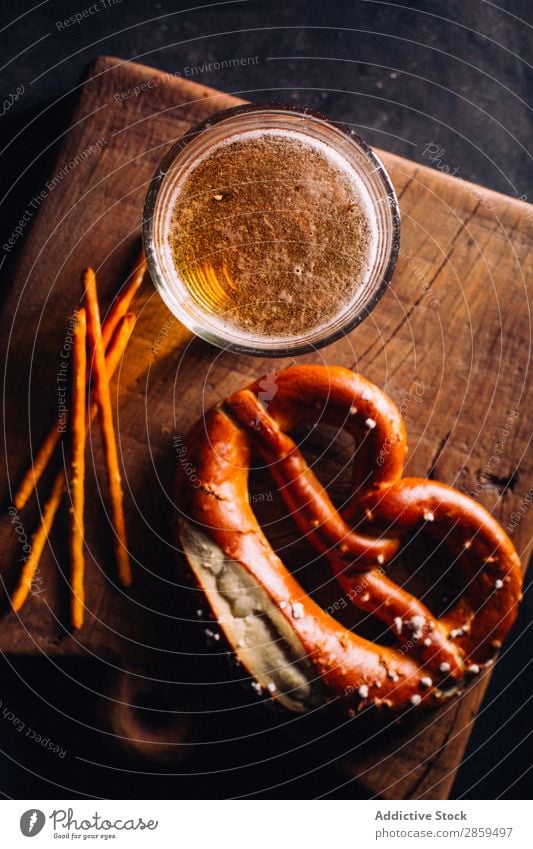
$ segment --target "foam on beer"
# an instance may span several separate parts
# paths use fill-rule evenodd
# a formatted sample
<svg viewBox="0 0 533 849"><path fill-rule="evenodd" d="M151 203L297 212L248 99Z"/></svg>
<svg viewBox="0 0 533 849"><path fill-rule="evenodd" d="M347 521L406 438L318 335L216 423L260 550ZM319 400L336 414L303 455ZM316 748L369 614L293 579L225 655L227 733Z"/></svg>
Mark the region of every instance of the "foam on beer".
<svg viewBox="0 0 533 849"><path fill-rule="evenodd" d="M364 183L351 164L328 145L301 132L276 129L244 131L209 147L183 174L175 186L166 221L167 245L175 275L172 284L176 298L191 300L213 330L249 340L293 340L306 337L330 325L347 312L365 286L377 247L376 216Z"/></svg>

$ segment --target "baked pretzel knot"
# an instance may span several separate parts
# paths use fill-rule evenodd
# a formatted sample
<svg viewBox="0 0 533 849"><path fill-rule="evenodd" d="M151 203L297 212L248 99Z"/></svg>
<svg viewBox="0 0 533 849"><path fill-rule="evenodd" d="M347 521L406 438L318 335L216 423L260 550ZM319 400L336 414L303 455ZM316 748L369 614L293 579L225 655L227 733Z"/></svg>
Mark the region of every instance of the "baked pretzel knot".
<svg viewBox="0 0 533 849"><path fill-rule="evenodd" d="M507 534L483 507L458 491L436 481L402 477L407 436L399 410L382 391L359 375L340 367L295 366L275 375L275 396L263 405L260 381L217 404L193 427L184 445L187 463L180 462L180 539L191 569L237 658L252 674L255 686L293 710L309 710L335 698L350 711L369 706L400 710L413 706L434 707L454 691L467 673L476 674L492 657L513 623L521 591L521 563ZM274 552L251 509L247 485L251 455L259 456L266 464L300 531L328 561L342 588L354 604L378 618L395 634L397 648L374 644L342 626L307 595ZM448 549L453 568L461 570L465 589L443 618L436 618L423 602L387 578L384 567L397 553L402 536L416 532L429 535ZM352 496L339 513L287 432L319 421L348 431L357 447Z"/></svg>

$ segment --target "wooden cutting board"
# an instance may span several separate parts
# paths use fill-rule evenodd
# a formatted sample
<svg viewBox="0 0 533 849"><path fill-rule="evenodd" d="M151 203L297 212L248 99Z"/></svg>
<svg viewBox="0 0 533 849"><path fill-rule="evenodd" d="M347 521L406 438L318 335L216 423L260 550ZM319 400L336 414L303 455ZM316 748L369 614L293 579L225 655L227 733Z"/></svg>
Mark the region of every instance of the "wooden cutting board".
<svg viewBox="0 0 533 849"><path fill-rule="evenodd" d="M533 262L532 207L381 151L399 197L402 214L402 246L392 286L365 324L318 355L299 358L301 362L324 361L356 368L387 391L403 411L409 431L409 473L435 477L477 497L508 528L525 563L528 557L531 454L527 454L531 417L525 393L531 330L526 289ZM125 278L135 254L145 193L151 176L167 148L192 125L237 102L233 97L130 62L104 57L91 65L53 174L28 205L26 219L13 238L16 267L0 322L0 337L5 359L5 461L0 488L5 513L13 489L56 415L62 354L69 332L67 321L80 296L80 271L90 263L97 269L104 310ZM101 473L89 481L87 521L88 618L82 631L72 636L67 627L66 548L64 517L59 517L39 570L35 592L18 618L5 609L0 625L0 650L13 653L97 655L113 664L166 669L169 678L184 680L180 660L199 624L186 621L171 541L176 434L183 434L205 407L265 372L268 363L221 352L190 336L170 315L147 280L135 306L140 318L113 389L126 491L128 526L136 579L127 595L116 586L97 428L92 431L87 464ZM485 675L463 697L434 716L381 739L353 756L349 770L372 792L388 798L444 798L448 794L489 676ZM32 533L51 478L48 473L22 516L3 518L1 531L3 587L13 587L25 537ZM326 480L340 458L332 456L325 467Z"/></svg>

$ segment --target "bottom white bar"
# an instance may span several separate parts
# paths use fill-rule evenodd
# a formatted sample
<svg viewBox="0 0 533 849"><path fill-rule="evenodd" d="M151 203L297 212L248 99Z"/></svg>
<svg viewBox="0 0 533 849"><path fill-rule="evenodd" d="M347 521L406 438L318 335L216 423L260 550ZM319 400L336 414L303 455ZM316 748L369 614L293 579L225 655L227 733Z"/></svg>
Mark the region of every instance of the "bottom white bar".
<svg viewBox="0 0 533 849"><path fill-rule="evenodd" d="M28 841L35 836L35 847L61 846L67 842L88 845L132 847L210 847L231 844L232 849L272 849L273 845L322 849L337 842L345 849L408 847L412 849L432 847L495 847L524 849L531 844L531 826L526 813L529 803L518 801L440 801L436 802L326 801L167 801L98 800L86 801L10 801L0 802L2 845L8 847L29 846Z"/></svg>

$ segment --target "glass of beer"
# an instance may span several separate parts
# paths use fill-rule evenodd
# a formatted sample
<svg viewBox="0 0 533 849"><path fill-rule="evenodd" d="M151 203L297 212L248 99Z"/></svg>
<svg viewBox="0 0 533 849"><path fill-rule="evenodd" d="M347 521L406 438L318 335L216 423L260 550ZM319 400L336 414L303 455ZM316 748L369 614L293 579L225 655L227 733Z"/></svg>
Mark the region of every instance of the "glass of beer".
<svg viewBox="0 0 533 849"><path fill-rule="evenodd" d="M400 226L398 203L390 180L379 158L356 133L308 109L279 105L245 105L220 113L189 131L173 146L159 167L149 187L144 214L143 234L146 256L154 283L171 312L194 333L219 347L254 356L286 356L308 352L332 342L361 322L378 302L391 279L398 253Z"/></svg>

